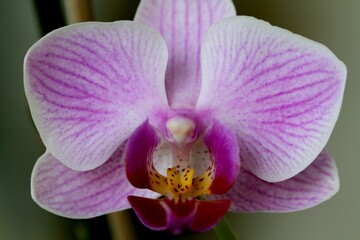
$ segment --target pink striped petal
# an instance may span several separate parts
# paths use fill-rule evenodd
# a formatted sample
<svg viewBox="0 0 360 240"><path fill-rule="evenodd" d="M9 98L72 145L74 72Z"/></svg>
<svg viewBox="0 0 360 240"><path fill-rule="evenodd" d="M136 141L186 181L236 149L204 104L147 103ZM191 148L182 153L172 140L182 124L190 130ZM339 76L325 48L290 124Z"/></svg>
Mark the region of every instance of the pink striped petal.
<svg viewBox="0 0 360 240"><path fill-rule="evenodd" d="M202 87L197 106L198 109L212 109L215 118L233 130L238 136L241 155L244 160L244 165L258 177L268 181L279 181L287 179L295 175L304 169L313 161L323 148L328 140L338 116L342 100L346 76L346 68L342 62L337 59L331 51L324 46L283 29L274 27L267 23L250 17L233 17L222 21L210 28L204 39L202 51L203 77Z"/></svg>
<svg viewBox="0 0 360 240"><path fill-rule="evenodd" d="M143 24L124 21L112 23L86 23L68 26L55 31L49 34L34 45L27 54L25 62L25 88L34 121L46 146L51 154L65 165L76 170L89 170L99 166L110 157L113 152L124 142L135 128L145 120L150 112L167 105L164 84L164 80L167 58L167 48L161 36L153 30Z"/></svg>
<svg viewBox="0 0 360 240"><path fill-rule="evenodd" d="M142 0L136 14L135 21L143 22L151 26L162 34L167 44L169 51L169 61L166 73L166 88L169 104L174 108L185 108L195 106L198 96L201 84L200 46L203 34L208 28L212 24L224 18L235 15L235 10L232 1L228 0L183 0L179 1L173 0Z"/></svg>
<svg viewBox="0 0 360 240"><path fill-rule="evenodd" d="M135 194L140 196L157 197L158 195L152 192L145 190L135 189L128 181L125 174L125 168L122 156L125 146L121 146L112 156L107 162L96 169L84 172L75 171L66 167L50 154L46 153L40 158L35 166L32 174L31 191L34 201L46 210L59 215L72 218L89 218L108 213L125 209L130 207L127 200L128 194Z"/></svg>
<svg viewBox="0 0 360 240"><path fill-rule="evenodd" d="M223 196L217 198L229 198L233 201L229 211L242 212L255 212L259 211L272 212L285 212L301 210L312 207L332 197L339 190L339 182L337 169L333 159L325 149L316 159L314 162L303 171L294 177L284 181L275 183L266 182L258 178L246 169L242 168L236 182L231 190Z"/></svg>

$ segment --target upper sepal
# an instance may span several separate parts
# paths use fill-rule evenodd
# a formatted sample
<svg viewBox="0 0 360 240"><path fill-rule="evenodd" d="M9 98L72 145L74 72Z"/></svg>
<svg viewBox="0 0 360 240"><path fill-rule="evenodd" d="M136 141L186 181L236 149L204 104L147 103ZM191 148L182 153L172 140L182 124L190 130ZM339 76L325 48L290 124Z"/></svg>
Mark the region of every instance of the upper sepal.
<svg viewBox="0 0 360 240"><path fill-rule="evenodd" d="M234 5L231 0L190 0L192 1L183 0L179 1L175 0L142 0L139 6L134 20L137 22L142 22L147 24L157 30L164 38L168 47L169 53L169 60L166 72L166 90L169 103L172 108L191 108L195 106L198 96L201 84L201 73L200 48L204 34L211 25L224 18L236 15Z"/></svg>

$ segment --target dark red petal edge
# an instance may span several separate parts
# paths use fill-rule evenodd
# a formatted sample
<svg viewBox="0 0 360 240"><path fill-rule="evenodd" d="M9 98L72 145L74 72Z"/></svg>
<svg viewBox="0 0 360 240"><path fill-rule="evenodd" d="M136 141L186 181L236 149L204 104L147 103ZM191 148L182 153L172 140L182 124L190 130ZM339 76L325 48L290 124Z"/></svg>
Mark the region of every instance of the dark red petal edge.
<svg viewBox="0 0 360 240"><path fill-rule="evenodd" d="M152 126L148 122L148 120L139 126L131 136L128 141L125 157L126 169L127 178L132 185L137 188L144 188L151 189L148 175L151 161L152 154L158 144L159 144L160 140Z"/></svg>
<svg viewBox="0 0 360 240"><path fill-rule="evenodd" d="M213 200L209 201L195 200L189 200L184 203L180 202L176 204L172 200L164 199L152 199L133 196L129 196L128 201L143 224L153 230L166 230L173 234L179 234L186 231L201 232L209 230L217 224L228 210L231 204L231 200Z"/></svg>
<svg viewBox="0 0 360 240"><path fill-rule="evenodd" d="M212 184L210 188L212 194L222 194L228 191L232 186L236 180L240 170L240 161L239 148L236 136L231 130L224 126L220 123L214 119L213 125L205 133L204 139L204 143L209 149L212 155L212 159L215 170L215 175Z"/></svg>

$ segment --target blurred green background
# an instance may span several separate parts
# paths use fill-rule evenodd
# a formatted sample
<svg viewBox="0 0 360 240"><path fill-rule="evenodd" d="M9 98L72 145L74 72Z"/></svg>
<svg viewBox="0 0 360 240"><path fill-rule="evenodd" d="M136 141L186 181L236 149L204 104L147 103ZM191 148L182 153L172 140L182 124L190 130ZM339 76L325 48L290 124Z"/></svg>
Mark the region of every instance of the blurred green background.
<svg viewBox="0 0 360 240"><path fill-rule="evenodd" d="M359 105L360 99L360 0L235 0L238 15L249 15L266 20L273 24L290 30L327 45L348 67L348 77L342 111L338 122L329 142L328 147L337 161L341 180L340 192L330 200L319 206L301 212L282 214L228 214L228 218L240 239L249 240L314 240L360 240L360 109ZM42 240L75 239L76 232L82 231L83 221L70 220L53 215L39 208L30 198L30 174L35 161L44 151L36 130L32 124L23 90L23 73L22 67L24 55L29 47L41 37L38 15L32 0L1 0L0 6L0 166L0 240ZM122 19L132 19L138 2L134 0L92 0L94 19L98 21L112 21ZM211 231L203 236L207 239L216 239ZM190 239L196 239L201 236L195 236Z"/></svg>

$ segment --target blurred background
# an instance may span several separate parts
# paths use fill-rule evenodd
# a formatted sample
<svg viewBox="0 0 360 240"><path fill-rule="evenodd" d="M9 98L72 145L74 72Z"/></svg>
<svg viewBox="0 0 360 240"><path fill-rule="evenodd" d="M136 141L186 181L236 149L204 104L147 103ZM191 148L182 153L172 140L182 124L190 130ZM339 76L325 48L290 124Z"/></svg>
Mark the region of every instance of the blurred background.
<svg viewBox="0 0 360 240"><path fill-rule="evenodd" d="M360 118L360 24L360 0L234 0L239 15L249 15L266 20L272 24L285 28L326 45L348 66L348 77L344 100L341 114L331 138L327 146L335 158L339 169L341 184L340 192L330 200L314 208L300 212L283 214L231 214L226 215L240 240L261 240L265 239L278 240L339 240L360 240ZM102 217L90 220L71 220L56 216L43 210L34 203L30 196L30 176L33 165L44 150L35 128L33 127L23 89L23 58L28 48L53 27L60 27L66 23L63 16L64 2L55 0L1 0L0 5L0 175L0 240L33 240L88 239L87 234L91 233L91 239L109 239L106 218ZM93 19L97 21L112 21L133 18L139 0L91 0ZM211 231L204 234L183 238L186 239L217 239L214 233ZM141 228L137 231L146 231Z"/></svg>

